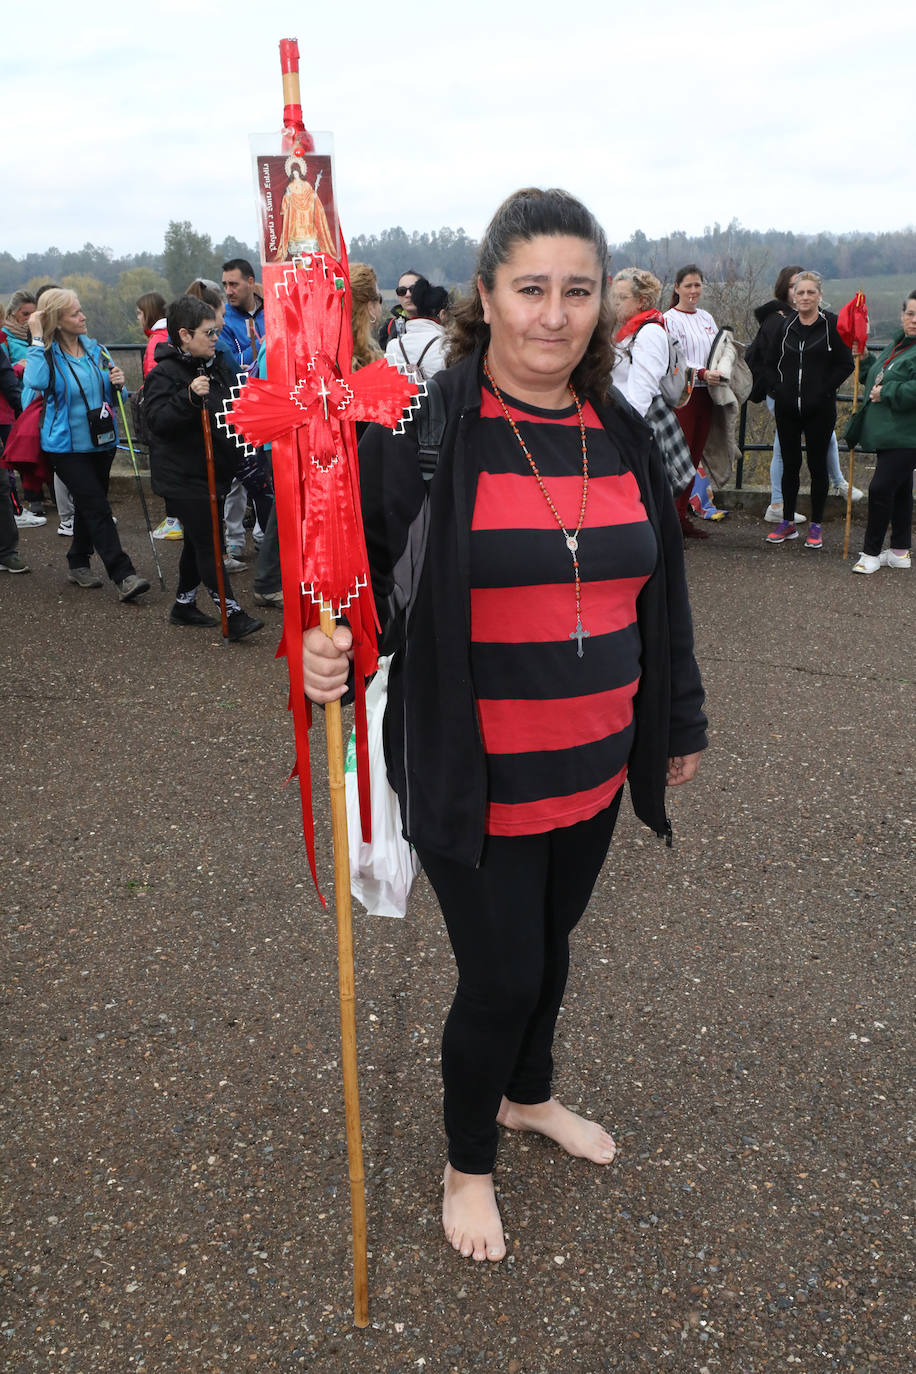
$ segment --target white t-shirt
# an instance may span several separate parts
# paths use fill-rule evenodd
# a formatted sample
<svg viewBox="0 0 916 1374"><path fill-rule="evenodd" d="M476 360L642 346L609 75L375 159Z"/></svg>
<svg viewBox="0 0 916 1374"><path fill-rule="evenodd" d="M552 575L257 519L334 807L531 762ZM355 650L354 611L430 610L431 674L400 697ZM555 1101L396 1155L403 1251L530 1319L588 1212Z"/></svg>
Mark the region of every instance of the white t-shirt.
<svg viewBox="0 0 916 1374"><path fill-rule="evenodd" d="M711 346L718 332L718 328L713 318L708 312L701 309L691 312L685 311L675 307L666 311L664 317L668 331L677 340L685 366L705 369ZM699 386L706 382L698 382Z"/></svg>

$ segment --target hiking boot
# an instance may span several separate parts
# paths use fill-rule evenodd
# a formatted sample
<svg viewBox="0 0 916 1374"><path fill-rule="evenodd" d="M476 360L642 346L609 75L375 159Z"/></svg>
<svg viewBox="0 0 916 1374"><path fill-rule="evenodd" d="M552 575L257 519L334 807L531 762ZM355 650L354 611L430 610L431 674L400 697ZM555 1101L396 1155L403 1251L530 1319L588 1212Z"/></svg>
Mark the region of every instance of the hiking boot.
<svg viewBox="0 0 916 1374"><path fill-rule="evenodd" d="M84 589L94 589L101 588L103 584L102 579L95 575L89 567L69 568L68 575L68 581Z"/></svg>
<svg viewBox="0 0 916 1374"><path fill-rule="evenodd" d="M805 543L806 548L822 549L823 543L821 525L812 521L809 527L808 534Z"/></svg>
<svg viewBox="0 0 916 1374"><path fill-rule="evenodd" d="M253 594L253 601L260 606L277 608L282 610L283 606L283 594L281 589L273 592L262 593L255 591Z"/></svg>
<svg viewBox="0 0 916 1374"><path fill-rule="evenodd" d="M173 625L214 628L220 626L220 620L204 613L193 603L175 602L169 615L169 623Z"/></svg>
<svg viewBox="0 0 916 1374"><path fill-rule="evenodd" d="M130 601L150 589L150 582L133 572L117 583L119 598L122 602Z"/></svg>
<svg viewBox="0 0 916 1374"><path fill-rule="evenodd" d="M13 574L30 572L30 568L17 553L12 553L0 558L0 572L6 571Z"/></svg>
<svg viewBox="0 0 916 1374"><path fill-rule="evenodd" d="M264 627L264 621L250 616L240 609L231 613L228 618L228 639L232 642L236 642L258 631Z"/></svg>
<svg viewBox="0 0 916 1374"><path fill-rule="evenodd" d="M782 520L766 537L767 541L774 544L780 544L788 540L793 540L798 538L798 533L795 523L791 521Z"/></svg>

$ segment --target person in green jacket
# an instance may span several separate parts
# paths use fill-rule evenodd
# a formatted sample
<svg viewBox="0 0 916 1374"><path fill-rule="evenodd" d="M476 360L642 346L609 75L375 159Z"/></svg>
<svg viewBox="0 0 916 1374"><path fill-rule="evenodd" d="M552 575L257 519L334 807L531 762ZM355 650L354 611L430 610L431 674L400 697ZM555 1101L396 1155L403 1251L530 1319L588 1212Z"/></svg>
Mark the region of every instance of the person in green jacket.
<svg viewBox="0 0 916 1374"><path fill-rule="evenodd" d="M913 476L916 469L916 289L902 302L902 331L872 364L863 385L864 402L851 419L845 437L850 449L856 445L876 453L876 470L868 491L868 516L863 550L852 570L856 573L870 575L882 567L910 569L913 507ZM881 551L889 524L891 529L890 548Z"/></svg>

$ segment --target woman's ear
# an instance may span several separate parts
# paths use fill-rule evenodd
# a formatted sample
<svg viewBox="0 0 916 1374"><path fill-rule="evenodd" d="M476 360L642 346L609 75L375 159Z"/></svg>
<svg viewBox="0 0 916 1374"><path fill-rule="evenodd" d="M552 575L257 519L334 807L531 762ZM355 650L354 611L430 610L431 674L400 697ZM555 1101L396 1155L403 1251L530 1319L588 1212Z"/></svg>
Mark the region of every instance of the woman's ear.
<svg viewBox="0 0 916 1374"><path fill-rule="evenodd" d="M490 324L490 294L478 275L477 282L477 289L481 301L484 319L485 323Z"/></svg>

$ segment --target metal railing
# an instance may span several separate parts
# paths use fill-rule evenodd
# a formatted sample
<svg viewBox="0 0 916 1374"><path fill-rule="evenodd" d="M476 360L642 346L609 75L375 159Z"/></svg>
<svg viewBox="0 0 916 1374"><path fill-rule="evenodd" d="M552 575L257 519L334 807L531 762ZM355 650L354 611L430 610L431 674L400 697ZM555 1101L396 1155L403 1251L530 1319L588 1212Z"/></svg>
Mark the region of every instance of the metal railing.
<svg viewBox="0 0 916 1374"><path fill-rule="evenodd" d="M743 486L745 455L751 453L773 453L773 440L766 443L746 443L748 406L751 402L745 402L740 409L737 444L740 453L735 472L735 489L741 490ZM867 344L867 353L879 354L888 345L885 343ZM853 402L853 393L838 393L836 398L838 403L847 403L851 406ZM805 452L805 444L801 449Z"/></svg>

